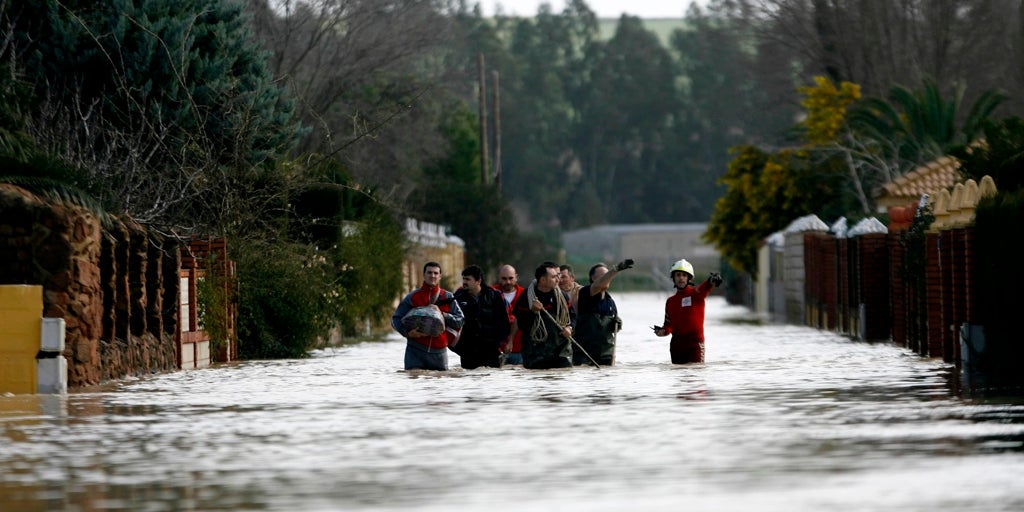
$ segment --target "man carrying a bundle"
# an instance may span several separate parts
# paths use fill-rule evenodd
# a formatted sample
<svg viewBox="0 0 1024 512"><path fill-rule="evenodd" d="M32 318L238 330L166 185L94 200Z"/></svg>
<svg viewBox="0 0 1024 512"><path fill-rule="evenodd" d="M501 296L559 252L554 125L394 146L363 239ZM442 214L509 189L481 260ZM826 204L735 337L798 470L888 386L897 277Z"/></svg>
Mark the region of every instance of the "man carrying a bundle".
<svg viewBox="0 0 1024 512"><path fill-rule="evenodd" d="M425 264L423 270L423 282L420 288L411 292L402 299L392 317L392 327L407 339L405 354L405 369L448 370L447 346L457 342L459 333L465 319L452 293L440 287L442 272L440 264L432 261Z"/></svg>

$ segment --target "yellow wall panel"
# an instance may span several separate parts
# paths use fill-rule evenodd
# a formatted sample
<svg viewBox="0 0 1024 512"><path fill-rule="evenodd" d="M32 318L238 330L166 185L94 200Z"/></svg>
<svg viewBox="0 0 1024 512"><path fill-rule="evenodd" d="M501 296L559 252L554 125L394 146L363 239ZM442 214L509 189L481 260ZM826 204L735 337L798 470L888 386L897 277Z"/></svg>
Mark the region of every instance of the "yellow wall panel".
<svg viewBox="0 0 1024 512"><path fill-rule="evenodd" d="M21 393L37 393L37 367L36 356L40 348L41 324L43 305L42 299L43 295L42 286L18 285L0 285L0 392Z"/></svg>

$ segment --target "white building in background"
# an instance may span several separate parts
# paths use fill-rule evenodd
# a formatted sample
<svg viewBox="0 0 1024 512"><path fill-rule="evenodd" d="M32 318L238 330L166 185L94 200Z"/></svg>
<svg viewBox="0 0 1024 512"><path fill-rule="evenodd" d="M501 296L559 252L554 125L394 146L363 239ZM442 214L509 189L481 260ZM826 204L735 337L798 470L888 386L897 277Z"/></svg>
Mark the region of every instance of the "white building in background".
<svg viewBox="0 0 1024 512"><path fill-rule="evenodd" d="M443 275L442 284L447 290L454 290L461 286L460 272L466 267L465 254L465 241L453 234L449 234L447 226L406 218L405 223L405 239L407 251L403 266L403 280L402 295L396 299L396 304L408 291L421 287L423 274L423 265L429 261L435 261L441 265Z"/></svg>
<svg viewBox="0 0 1024 512"><path fill-rule="evenodd" d="M636 269L641 272L649 272L655 284L672 286L667 273L673 262L685 258L693 264L697 274L696 279L703 280L709 272L721 270L721 256L715 248L701 239L707 227L706 223L664 223L660 224L630 224L602 225L563 233L562 242L566 253L565 260L574 265L579 280L587 283L585 274L591 264L602 262L611 265L626 258L632 258L636 263Z"/></svg>

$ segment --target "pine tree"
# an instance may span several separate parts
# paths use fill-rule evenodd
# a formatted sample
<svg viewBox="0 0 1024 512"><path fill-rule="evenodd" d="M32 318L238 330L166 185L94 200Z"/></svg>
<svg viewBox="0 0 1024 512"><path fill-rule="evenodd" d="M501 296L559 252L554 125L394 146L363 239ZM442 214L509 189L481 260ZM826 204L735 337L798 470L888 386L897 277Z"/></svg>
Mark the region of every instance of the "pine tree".
<svg viewBox="0 0 1024 512"><path fill-rule="evenodd" d="M280 179L267 173L277 159L289 150L299 129L292 120L292 106L283 89L274 84L266 66L265 55L254 45L242 4L228 0L141 0L67 1L46 0L20 4L7 20L13 23L18 54L25 56L23 68L43 106L33 123L34 135L47 151L84 170L106 195L102 198L113 210L128 212L140 220L180 224L198 212L200 223L216 224L226 211L258 211L275 201L264 197L252 202L249 193L267 194L269 185Z"/></svg>

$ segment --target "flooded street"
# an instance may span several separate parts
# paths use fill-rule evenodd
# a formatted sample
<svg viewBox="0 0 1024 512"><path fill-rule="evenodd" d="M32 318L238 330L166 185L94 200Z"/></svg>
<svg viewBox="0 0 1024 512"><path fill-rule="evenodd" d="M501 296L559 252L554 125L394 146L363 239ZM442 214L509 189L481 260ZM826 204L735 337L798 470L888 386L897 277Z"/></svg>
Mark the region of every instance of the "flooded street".
<svg viewBox="0 0 1024 512"><path fill-rule="evenodd" d="M519 368L463 370L452 353L450 372L403 372L404 341L366 342L323 351L306 360L259 361L122 382L104 391L55 396L0 396L0 507L1 511L344 510L465 510L674 511L678 510L839 511L1024 511L1024 400L962 397L953 391L958 377L949 365L888 344L867 344L808 328L758 323L748 311L715 298L708 304L706 365L669 365L668 338L654 338L648 326L661 322L666 294L616 294L624 324L614 367L535 371Z"/></svg>

